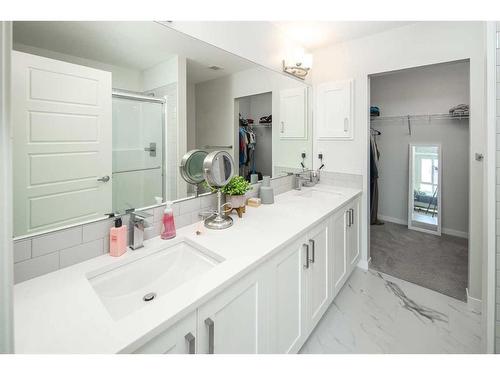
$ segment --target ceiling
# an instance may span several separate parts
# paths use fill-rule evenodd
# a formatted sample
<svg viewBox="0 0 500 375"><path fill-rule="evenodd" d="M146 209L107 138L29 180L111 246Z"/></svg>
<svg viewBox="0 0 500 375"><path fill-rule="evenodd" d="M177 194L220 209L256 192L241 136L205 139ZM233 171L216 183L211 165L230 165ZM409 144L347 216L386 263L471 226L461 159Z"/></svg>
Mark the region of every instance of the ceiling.
<svg viewBox="0 0 500 375"><path fill-rule="evenodd" d="M283 34L303 47L307 50L311 51L334 44L340 43L378 33L399 27L408 25L415 22L385 21L348 21L324 22L280 21L282 22L272 22Z"/></svg>
<svg viewBox="0 0 500 375"><path fill-rule="evenodd" d="M206 43L193 38L163 25L150 21L140 22L116 21L112 22L94 21L19 21L14 23L14 43L20 43L26 45L93 60L122 67L140 70L145 70L176 55L187 57L188 80L193 83L197 83L230 74L257 66L249 61ZM215 65L223 69L213 70L208 68Z"/></svg>

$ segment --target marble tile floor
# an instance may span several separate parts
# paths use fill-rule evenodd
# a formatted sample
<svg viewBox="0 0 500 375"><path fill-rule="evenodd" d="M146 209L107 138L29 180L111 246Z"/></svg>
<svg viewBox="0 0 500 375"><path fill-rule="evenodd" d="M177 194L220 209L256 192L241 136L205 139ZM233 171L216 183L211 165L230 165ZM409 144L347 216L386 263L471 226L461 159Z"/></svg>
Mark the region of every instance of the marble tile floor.
<svg viewBox="0 0 500 375"><path fill-rule="evenodd" d="M468 310L466 303L411 283L372 270L366 271L356 268L300 351L303 354L341 354L352 353L363 354L392 353L396 354L413 353L429 354L462 353L481 353L481 315Z"/></svg>

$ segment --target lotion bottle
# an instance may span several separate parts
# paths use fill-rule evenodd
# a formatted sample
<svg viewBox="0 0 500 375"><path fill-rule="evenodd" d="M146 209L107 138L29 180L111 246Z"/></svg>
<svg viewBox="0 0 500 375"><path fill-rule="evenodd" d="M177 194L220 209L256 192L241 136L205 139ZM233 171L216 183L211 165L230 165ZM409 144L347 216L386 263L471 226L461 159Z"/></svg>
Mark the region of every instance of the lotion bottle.
<svg viewBox="0 0 500 375"><path fill-rule="evenodd" d="M171 201L167 201L162 220L163 226L161 234L161 238L165 240L168 239L174 238L176 236L176 232L174 220L173 207L172 209L173 202Z"/></svg>
<svg viewBox="0 0 500 375"><path fill-rule="evenodd" d="M118 257L122 255L126 252L127 244L127 226L122 225L122 222L121 218L116 218L115 221L114 227L110 229L110 255L114 257Z"/></svg>

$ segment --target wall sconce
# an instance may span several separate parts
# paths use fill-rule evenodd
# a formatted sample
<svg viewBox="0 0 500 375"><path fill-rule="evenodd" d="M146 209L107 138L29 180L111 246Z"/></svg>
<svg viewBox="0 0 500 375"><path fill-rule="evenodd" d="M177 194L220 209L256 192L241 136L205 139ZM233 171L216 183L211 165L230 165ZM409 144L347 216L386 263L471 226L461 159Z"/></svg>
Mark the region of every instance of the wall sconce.
<svg viewBox="0 0 500 375"><path fill-rule="evenodd" d="M302 49L300 52L296 53L294 57L288 61L282 60L282 68L285 73L292 75L300 79L304 80L312 66L312 54L306 54Z"/></svg>

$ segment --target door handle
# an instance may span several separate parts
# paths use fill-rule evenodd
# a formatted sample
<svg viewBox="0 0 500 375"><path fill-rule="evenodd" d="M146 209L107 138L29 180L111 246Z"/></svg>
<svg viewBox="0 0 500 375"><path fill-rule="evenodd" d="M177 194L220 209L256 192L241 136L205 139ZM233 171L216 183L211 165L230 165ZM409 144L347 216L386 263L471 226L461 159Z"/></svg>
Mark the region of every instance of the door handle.
<svg viewBox="0 0 500 375"><path fill-rule="evenodd" d="M312 258L310 260L311 263L314 263L315 261L315 240L311 239L309 241L310 245L311 243L312 251Z"/></svg>
<svg viewBox="0 0 500 375"><path fill-rule="evenodd" d="M144 152L145 151L149 152L150 157L156 157L156 151L157 149L156 144L155 142L151 142L149 146L149 147L144 148Z"/></svg>
<svg viewBox="0 0 500 375"><path fill-rule="evenodd" d="M207 318L206 320L205 318L205 324L208 328L209 333L208 344L208 354L214 354L214 322L211 318Z"/></svg>
<svg viewBox="0 0 500 375"><path fill-rule="evenodd" d="M344 132L348 132L349 120L348 118L344 118Z"/></svg>
<svg viewBox="0 0 500 375"><path fill-rule="evenodd" d="M184 336L187 342L188 346L188 354L195 354L195 336L190 332Z"/></svg>
<svg viewBox="0 0 500 375"><path fill-rule="evenodd" d="M107 183L110 179L110 178L107 174L106 176L104 176L100 178L99 178L96 180L100 182Z"/></svg>
<svg viewBox="0 0 500 375"><path fill-rule="evenodd" d="M309 267L310 262L309 253L309 245L307 244L303 244L304 247L305 245L306 251L306 262L304 266L303 265L304 269L308 269Z"/></svg>

